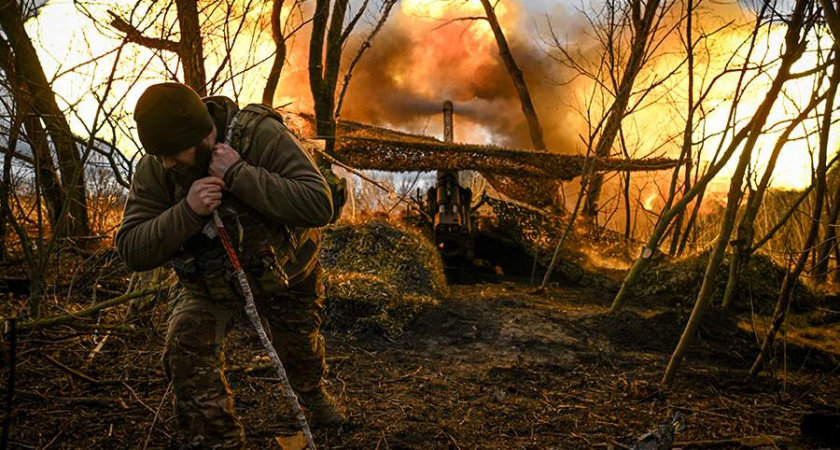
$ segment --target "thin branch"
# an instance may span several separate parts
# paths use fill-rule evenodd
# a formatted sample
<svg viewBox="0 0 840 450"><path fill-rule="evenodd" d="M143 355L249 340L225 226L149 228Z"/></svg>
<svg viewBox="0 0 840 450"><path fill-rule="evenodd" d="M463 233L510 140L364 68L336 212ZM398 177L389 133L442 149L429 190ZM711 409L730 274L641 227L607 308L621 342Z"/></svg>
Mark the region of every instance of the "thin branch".
<svg viewBox="0 0 840 450"><path fill-rule="evenodd" d="M115 13L109 10L108 13L112 18L110 25L117 30L125 33L127 41L135 43L153 49L164 50L178 53L181 46L179 42L160 38L153 38L144 36L140 30L123 19Z"/></svg>

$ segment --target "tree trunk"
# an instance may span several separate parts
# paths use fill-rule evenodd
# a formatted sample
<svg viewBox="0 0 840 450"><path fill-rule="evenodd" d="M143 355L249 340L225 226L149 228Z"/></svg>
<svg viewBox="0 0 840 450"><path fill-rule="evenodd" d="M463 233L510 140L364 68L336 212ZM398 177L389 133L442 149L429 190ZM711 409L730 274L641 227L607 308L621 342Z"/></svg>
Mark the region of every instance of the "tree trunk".
<svg viewBox="0 0 840 450"><path fill-rule="evenodd" d="M47 290L43 272L37 271L28 271L30 292L27 301L29 312L29 317L32 319L37 319L41 317L41 302Z"/></svg>
<svg viewBox="0 0 840 450"><path fill-rule="evenodd" d="M632 0L630 7L633 9L633 37L630 54L620 82L616 92L616 97L608 113L607 119L595 149L595 158L603 158L609 156L626 114L636 79L644 63L655 17L660 4L660 0L654 0L644 3L640 0ZM583 215L593 218L597 216L598 210L598 201L603 182L603 175L599 173L594 176L590 183L589 190L583 211ZM644 15L642 16L640 10L644 6Z"/></svg>
<svg viewBox="0 0 840 450"><path fill-rule="evenodd" d="M10 137L9 151L4 158L2 174L0 174L0 202L4 202L0 206L0 261L6 261L11 255L11 248L8 241L8 227L9 221L14 220L10 212L3 206L8 204L8 200L12 190L11 180L12 158L11 153L16 147L15 142L16 140ZM17 127L13 126L11 130L13 132Z"/></svg>
<svg viewBox="0 0 840 450"><path fill-rule="evenodd" d="M317 138L326 140L326 153L334 157L334 140L335 136L334 111L330 105L332 93L327 91L324 80L324 45L329 15L330 0L316 0L315 10L313 15L311 36L310 40L308 68L310 84L310 88L312 92L315 112ZM324 164L323 159L316 156L319 164Z"/></svg>
<svg viewBox="0 0 840 450"><path fill-rule="evenodd" d="M628 171L624 173L623 193L625 210L625 223L624 238L625 242L629 242L632 238L631 205L630 195L631 177L631 173Z"/></svg>
<svg viewBox="0 0 840 450"><path fill-rule="evenodd" d="M683 143L680 158L680 162L685 164L684 187L684 193L691 189L691 154L694 144L693 135L694 129L695 99L694 94L695 89L693 21L695 10L694 0L688 0L686 7L686 31L685 38L687 58L688 76L688 103L686 123L683 134ZM669 254L674 257L678 254L680 238L684 219L685 211L681 211L676 218ZM677 183L679 176L679 166L673 175L669 195L669 207L676 195ZM689 227L686 227L685 234L689 233Z"/></svg>
<svg viewBox="0 0 840 450"><path fill-rule="evenodd" d="M287 49L281 21L281 14L284 0L274 0L271 15L271 24L272 36L276 50L272 66L270 70L262 96L262 103L267 106L273 107L274 96L285 61Z"/></svg>
<svg viewBox="0 0 840 450"><path fill-rule="evenodd" d="M517 64L508 45L506 38L495 14L494 5L491 5L490 0L480 0L485 11L487 19L492 30L499 49L499 54L503 61L508 72L512 79L521 103L521 108L529 128L530 135L532 143L535 149L541 150L546 148L542 128L539 122L523 73Z"/></svg>
<svg viewBox="0 0 840 450"><path fill-rule="evenodd" d="M180 33L179 49L178 53L183 66L185 84L191 87L202 97L207 95L206 84L206 74L204 64L203 47L196 0L176 0L176 4Z"/></svg>

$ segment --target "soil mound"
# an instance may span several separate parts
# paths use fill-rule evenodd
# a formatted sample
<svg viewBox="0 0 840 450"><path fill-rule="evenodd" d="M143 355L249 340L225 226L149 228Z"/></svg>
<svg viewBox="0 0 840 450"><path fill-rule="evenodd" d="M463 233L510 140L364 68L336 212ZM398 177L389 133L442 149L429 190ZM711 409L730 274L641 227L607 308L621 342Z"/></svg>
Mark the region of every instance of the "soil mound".
<svg viewBox="0 0 840 450"><path fill-rule="evenodd" d="M599 317L591 323L591 328L605 335L613 347L619 350L670 354L676 346L688 319L687 311L669 310L649 314L626 310ZM705 315L691 352L696 353L708 350L709 356L715 358L722 354L726 354L735 345L750 349L749 342L745 342L746 335L738 328L737 321L733 316L712 311Z"/></svg>
<svg viewBox="0 0 840 450"><path fill-rule="evenodd" d="M433 245L419 233L379 220L375 220L364 224L342 224L326 228L320 257L326 272L327 326L345 330L374 332L393 337L401 334L407 325L424 309L435 306L438 300L447 294L448 290L440 257Z"/></svg>
<svg viewBox="0 0 840 450"><path fill-rule="evenodd" d="M689 305L694 302L702 284L710 252L706 251L683 259L661 259L648 269L637 284L635 291L638 298L651 303L672 305L678 303ZM734 310L754 310L759 313L768 313L773 311L786 271L765 255L754 255L747 266L741 272L741 281L733 306ZM713 304L721 304L728 278L730 256L728 254L722 262L715 281L712 300ZM794 306L801 311L805 305L816 306L818 297L811 289L798 281L793 293Z"/></svg>

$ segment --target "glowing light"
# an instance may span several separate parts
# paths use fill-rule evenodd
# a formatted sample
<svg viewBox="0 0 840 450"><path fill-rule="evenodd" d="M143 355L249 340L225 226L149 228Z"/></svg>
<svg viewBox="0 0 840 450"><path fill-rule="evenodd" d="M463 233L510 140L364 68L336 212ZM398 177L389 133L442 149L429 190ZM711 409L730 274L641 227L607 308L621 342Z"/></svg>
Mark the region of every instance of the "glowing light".
<svg viewBox="0 0 840 450"><path fill-rule="evenodd" d="M805 77L786 82L781 94L771 110L764 133L758 140L751 158L751 165L756 179L766 170L772 151L788 122L794 118L809 101L815 87L816 77ZM816 150L819 138L813 132L818 129L817 119L811 118L803 122L792 135L781 151L772 177L772 186L778 188L801 189L811 184L811 170L816 164ZM760 76L747 88L735 114L742 125L756 113L777 73L775 69ZM784 48L785 27L776 27L765 29L758 43L751 61L769 61L779 57ZM723 130L726 125L728 106L734 82L724 85L711 109L717 110L705 119L710 130ZM792 72L807 71L819 65L816 52L806 52L793 67ZM737 162L735 156L718 177L730 177ZM733 47L743 36L730 36ZM830 48L831 42L820 42L821 48ZM830 142L829 148L834 148Z"/></svg>

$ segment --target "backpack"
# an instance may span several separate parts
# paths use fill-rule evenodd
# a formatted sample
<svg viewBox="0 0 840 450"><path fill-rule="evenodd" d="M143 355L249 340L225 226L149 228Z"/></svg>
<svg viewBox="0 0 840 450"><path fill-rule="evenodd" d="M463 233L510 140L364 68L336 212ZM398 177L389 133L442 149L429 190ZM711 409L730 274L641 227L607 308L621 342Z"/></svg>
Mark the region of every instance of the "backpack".
<svg viewBox="0 0 840 450"><path fill-rule="evenodd" d="M256 128L264 119L269 118L275 120L287 131L294 136L295 135L285 124L281 115L270 107L260 104L249 104L236 113L227 131L226 141L244 157L248 154ZM333 214L329 223L334 223L339 219L347 198L347 180L337 175L329 166L318 165L319 170L329 186L333 201Z"/></svg>

